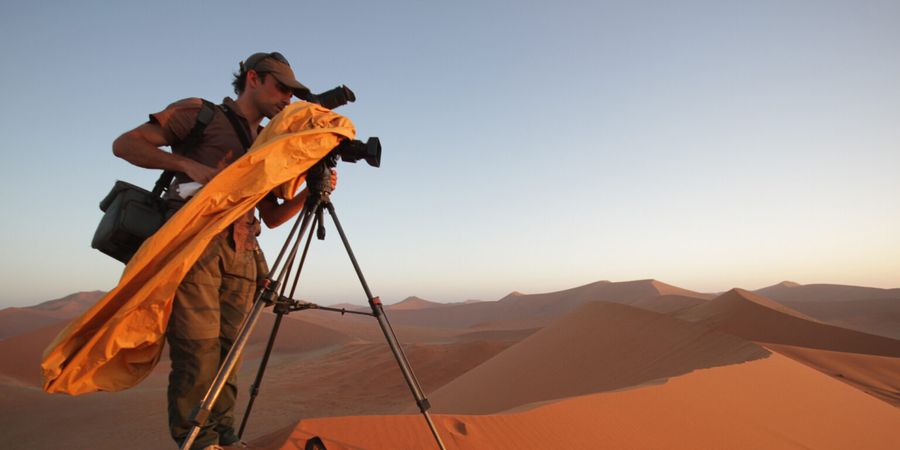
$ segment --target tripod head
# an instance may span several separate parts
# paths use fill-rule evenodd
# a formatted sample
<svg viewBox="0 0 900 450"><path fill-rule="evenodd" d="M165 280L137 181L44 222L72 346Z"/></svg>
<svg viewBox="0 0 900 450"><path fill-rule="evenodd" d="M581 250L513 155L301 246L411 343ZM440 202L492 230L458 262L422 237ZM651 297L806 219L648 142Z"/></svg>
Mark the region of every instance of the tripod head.
<svg viewBox="0 0 900 450"><path fill-rule="evenodd" d="M307 189L309 190L309 195L307 198L307 205L316 200L328 197L332 191L331 174L331 170L336 166L337 158L333 150L308 170L306 178Z"/></svg>

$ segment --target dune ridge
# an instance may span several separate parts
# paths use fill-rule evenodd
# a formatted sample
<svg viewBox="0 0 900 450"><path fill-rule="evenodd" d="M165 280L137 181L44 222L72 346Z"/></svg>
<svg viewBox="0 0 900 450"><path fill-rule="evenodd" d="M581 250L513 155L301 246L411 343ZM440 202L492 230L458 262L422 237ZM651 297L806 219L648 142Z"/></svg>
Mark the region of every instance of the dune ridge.
<svg viewBox="0 0 900 450"><path fill-rule="evenodd" d="M436 411L469 414L485 414L501 412L525 404L618 389L679 375L701 368L738 363L767 356L769 352L747 341L666 316L626 305L603 302L589 302L434 392L431 399Z"/></svg>
<svg viewBox="0 0 900 450"><path fill-rule="evenodd" d="M894 298L859 299L851 300L839 300L823 302L801 301L780 301L784 305L821 321L837 326L867 333L880 335L900 340L900 297Z"/></svg>
<svg viewBox="0 0 900 450"><path fill-rule="evenodd" d="M759 295L740 289L733 289L707 303L677 313L676 317L695 322L754 341L775 344L781 344L828 350L896 357L900 357L900 341L884 337L838 327L820 322Z"/></svg>

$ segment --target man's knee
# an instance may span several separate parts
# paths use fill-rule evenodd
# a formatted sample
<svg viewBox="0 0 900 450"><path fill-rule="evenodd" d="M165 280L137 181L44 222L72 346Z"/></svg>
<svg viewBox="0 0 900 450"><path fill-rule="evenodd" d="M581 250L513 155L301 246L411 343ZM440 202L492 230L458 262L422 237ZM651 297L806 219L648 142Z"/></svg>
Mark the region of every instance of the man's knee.
<svg viewBox="0 0 900 450"><path fill-rule="evenodd" d="M169 388L175 393L183 395L193 390L204 389L209 385L217 372L220 360L220 346L218 338L208 339L185 339L169 336L170 354L172 369Z"/></svg>

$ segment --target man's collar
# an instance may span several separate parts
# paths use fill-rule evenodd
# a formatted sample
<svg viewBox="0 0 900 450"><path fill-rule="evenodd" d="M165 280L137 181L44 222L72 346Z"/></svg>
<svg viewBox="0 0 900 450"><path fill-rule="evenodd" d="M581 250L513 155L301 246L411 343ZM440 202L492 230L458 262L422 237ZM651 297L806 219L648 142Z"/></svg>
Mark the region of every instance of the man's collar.
<svg viewBox="0 0 900 450"><path fill-rule="evenodd" d="M233 99L229 97L225 97L222 102L222 104L236 113L245 123L250 123L247 119L237 103ZM261 132L264 127L260 124L257 128L257 133Z"/></svg>

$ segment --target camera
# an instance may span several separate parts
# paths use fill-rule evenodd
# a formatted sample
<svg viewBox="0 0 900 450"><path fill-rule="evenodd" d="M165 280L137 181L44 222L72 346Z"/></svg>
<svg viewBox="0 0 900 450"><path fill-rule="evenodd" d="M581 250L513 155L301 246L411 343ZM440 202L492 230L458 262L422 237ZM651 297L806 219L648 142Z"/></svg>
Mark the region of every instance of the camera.
<svg viewBox="0 0 900 450"><path fill-rule="evenodd" d="M332 168L336 167L338 159L348 162L354 163L360 160L364 160L371 166L380 168L381 149L380 140L376 137L371 137L365 142L354 140L345 140L333 148L325 157L310 168L307 174L306 182L311 192L320 193L330 193L332 189L330 176ZM306 202L312 201L316 196L310 196Z"/></svg>
<svg viewBox="0 0 900 450"><path fill-rule="evenodd" d="M350 102L354 102L356 99L354 92L344 84L331 90L318 94L314 94L307 90L295 90L294 93L297 97L308 102L315 103L329 109L334 109Z"/></svg>
<svg viewBox="0 0 900 450"><path fill-rule="evenodd" d="M381 151L380 139L376 137L371 137L364 143L358 140L346 140L334 148L333 153L341 158L342 161L353 163L363 159L371 166L376 167L380 167Z"/></svg>

